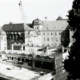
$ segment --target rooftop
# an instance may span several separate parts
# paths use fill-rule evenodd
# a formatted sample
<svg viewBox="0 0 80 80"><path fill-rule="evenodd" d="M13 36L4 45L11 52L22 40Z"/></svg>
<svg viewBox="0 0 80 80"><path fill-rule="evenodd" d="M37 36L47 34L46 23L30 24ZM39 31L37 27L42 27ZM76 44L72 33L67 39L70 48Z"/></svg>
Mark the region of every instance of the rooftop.
<svg viewBox="0 0 80 80"><path fill-rule="evenodd" d="M17 67L10 65L0 63L0 73L8 77L12 77L8 80L14 80L12 79L17 80L31 80L33 78L41 76L38 74L40 73L38 73L34 71L29 70L24 68L20 69ZM11 70L8 70L9 69Z"/></svg>
<svg viewBox="0 0 80 80"><path fill-rule="evenodd" d="M43 27L39 30L43 31L48 30L61 30L61 31L65 30L68 25L68 24L67 20L63 19L59 16L56 21L49 21L45 20L47 21L42 21L37 18L38 19L33 20L33 22L29 24L25 24L25 25L22 23L18 23L16 24L12 23L8 24L4 24L2 27L2 30L6 31L19 32L30 30L32 31L33 29L34 31L33 26L36 25L42 25Z"/></svg>
<svg viewBox="0 0 80 80"><path fill-rule="evenodd" d="M44 21L43 24L44 28L43 26L42 30L65 30L65 29L67 26L68 25L67 20L58 20L56 21Z"/></svg>
<svg viewBox="0 0 80 80"><path fill-rule="evenodd" d="M26 24L24 25L23 23L19 23L15 24L11 23L9 24L4 24L2 27L3 30L7 32L7 31L16 32L22 32L26 30L34 30ZM29 25L31 26L30 23Z"/></svg>
<svg viewBox="0 0 80 80"><path fill-rule="evenodd" d="M64 19L60 16L55 20L62 20Z"/></svg>

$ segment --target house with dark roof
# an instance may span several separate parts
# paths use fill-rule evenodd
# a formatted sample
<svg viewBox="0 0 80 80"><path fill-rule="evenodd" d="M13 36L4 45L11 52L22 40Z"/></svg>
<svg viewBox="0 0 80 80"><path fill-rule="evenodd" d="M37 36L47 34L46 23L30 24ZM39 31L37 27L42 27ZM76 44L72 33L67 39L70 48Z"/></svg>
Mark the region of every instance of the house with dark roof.
<svg viewBox="0 0 80 80"><path fill-rule="evenodd" d="M56 21L42 21L39 19L38 18L34 20L33 21L32 23L28 24L19 23L15 24L13 23L5 24L2 26L0 38L2 38L1 41L1 45L0 47L4 47L2 48L1 49L7 53L9 54L6 55L8 59L14 60L17 59L19 63L19 61L25 62L26 60L27 65L28 65L32 68L37 69L38 67L38 70L42 70L46 71L50 70L50 72L53 71L55 75L55 79L57 80L61 79L62 80L66 80L63 77L64 72L61 71L63 71L62 58L62 50L61 52L62 43L61 45L62 40L66 37L63 35L67 34L67 32L69 29L68 25L67 20L65 20L60 17L58 17ZM47 65L51 65L52 66L47 66ZM15 54L12 54L13 53Z"/></svg>
<svg viewBox="0 0 80 80"><path fill-rule="evenodd" d="M19 50L26 51L26 50L30 52L30 54L33 50L30 48L34 46L37 47L48 46L49 48L51 47L56 48L61 46L61 33L65 30L68 25L67 20L62 19L60 16L59 16L56 21L43 21L37 18L38 19L33 20L33 22L28 24L19 23L15 24L13 23L5 24L2 26L2 30L5 32L7 37L6 36L7 42L6 41L7 45L7 50ZM35 50L34 51L37 53Z"/></svg>
<svg viewBox="0 0 80 80"><path fill-rule="evenodd" d="M57 47L61 45L61 36L62 30L63 32L66 28L68 24L67 21L68 20L58 20L56 21L43 21L43 26L40 30L42 38L43 36L43 41L45 45L48 45L53 47Z"/></svg>

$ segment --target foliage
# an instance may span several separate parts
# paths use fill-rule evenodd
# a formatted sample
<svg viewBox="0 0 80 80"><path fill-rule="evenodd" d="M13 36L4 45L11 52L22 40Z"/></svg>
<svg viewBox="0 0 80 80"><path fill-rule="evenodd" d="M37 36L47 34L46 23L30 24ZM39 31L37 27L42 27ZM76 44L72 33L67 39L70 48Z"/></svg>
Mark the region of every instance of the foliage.
<svg viewBox="0 0 80 80"><path fill-rule="evenodd" d="M67 47L69 44L69 30L64 30L61 35L61 44L65 47Z"/></svg>
<svg viewBox="0 0 80 80"><path fill-rule="evenodd" d="M80 79L80 0L74 0L73 3L72 10L69 11L68 19L69 17L68 22L71 28L75 33L74 33L73 37L75 40L75 41L70 48L68 59L67 58L64 62L64 67L68 73L68 75L67 80L73 80Z"/></svg>

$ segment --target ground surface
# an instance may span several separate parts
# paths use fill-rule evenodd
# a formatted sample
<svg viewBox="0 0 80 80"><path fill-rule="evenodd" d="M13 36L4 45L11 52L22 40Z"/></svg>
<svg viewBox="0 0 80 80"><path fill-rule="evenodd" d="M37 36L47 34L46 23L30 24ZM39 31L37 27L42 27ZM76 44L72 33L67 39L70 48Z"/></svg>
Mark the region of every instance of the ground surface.
<svg viewBox="0 0 80 80"><path fill-rule="evenodd" d="M47 75L46 73L44 76L40 76L40 72L42 72L40 70L36 71L29 69L21 67L23 68L21 68L14 66L13 65L13 64L9 62L3 61L0 59L0 80L35 80L37 77L39 80L50 80L53 76L52 77L51 73ZM46 78L47 78L48 79L46 79Z"/></svg>
<svg viewBox="0 0 80 80"><path fill-rule="evenodd" d="M0 62L0 72L1 76L0 74L0 80L25 80L29 80L35 77L38 77L39 75L39 73L33 71L23 68L20 69L19 67L16 67L9 64L6 64L3 62L4 63ZM4 77L4 78L3 79L3 77ZM6 78L7 78L8 79L6 79Z"/></svg>

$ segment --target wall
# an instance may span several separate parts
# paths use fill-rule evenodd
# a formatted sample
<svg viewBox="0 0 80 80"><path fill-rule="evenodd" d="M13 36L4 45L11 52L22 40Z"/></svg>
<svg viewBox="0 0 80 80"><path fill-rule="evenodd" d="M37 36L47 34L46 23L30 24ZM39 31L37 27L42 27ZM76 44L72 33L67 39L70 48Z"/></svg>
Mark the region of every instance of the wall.
<svg viewBox="0 0 80 80"><path fill-rule="evenodd" d="M0 44L1 47L2 52L3 51L7 49L7 44L6 33L3 31L1 31L1 36L0 34L1 40L1 46Z"/></svg>
<svg viewBox="0 0 80 80"><path fill-rule="evenodd" d="M66 80L66 77L67 75L64 69L62 61L63 60L62 53L59 53L59 54L55 56L55 70L56 68L55 80Z"/></svg>
<svg viewBox="0 0 80 80"><path fill-rule="evenodd" d="M57 47L57 46L61 45L61 31L47 30L49 31L41 31L41 34L44 45L48 45L53 47Z"/></svg>

